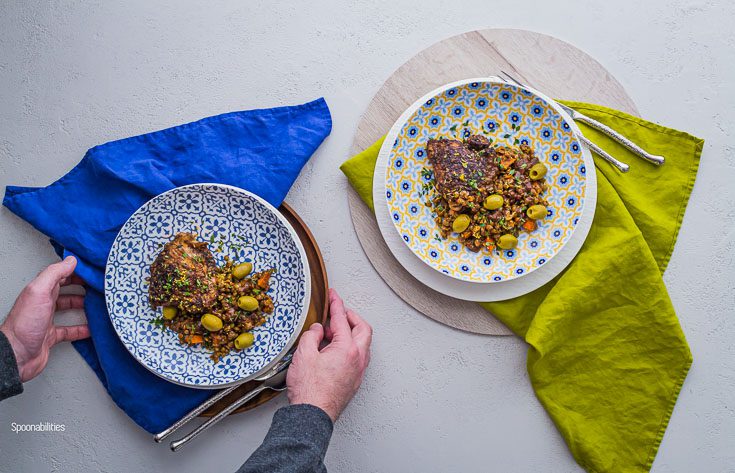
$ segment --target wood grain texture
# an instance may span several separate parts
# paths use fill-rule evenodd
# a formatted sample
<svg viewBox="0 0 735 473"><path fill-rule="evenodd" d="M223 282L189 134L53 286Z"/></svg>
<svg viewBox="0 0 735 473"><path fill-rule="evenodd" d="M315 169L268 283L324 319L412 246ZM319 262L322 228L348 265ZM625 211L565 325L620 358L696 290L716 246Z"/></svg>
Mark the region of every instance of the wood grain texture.
<svg viewBox="0 0 735 473"><path fill-rule="evenodd" d="M637 108L620 83L600 64L581 50L556 38L530 31L507 29L490 29L470 32L443 40L422 51L398 68L386 81L369 104L358 125L352 148L352 154L360 152L386 133L404 111L421 96L446 83L468 78L498 75L503 70L552 97L600 104L635 115L639 114ZM485 335L511 335L510 331L478 304L448 297L423 285L407 272L392 255L381 235L373 214L353 189L349 189L348 197L354 227L365 253L377 271L397 295L420 312L439 322L458 329Z"/></svg>
<svg viewBox="0 0 735 473"><path fill-rule="evenodd" d="M294 210L283 202L279 210L291 224L302 242L311 271L311 297L306 320L302 329L301 333L307 330L315 321L326 325L328 314L328 281L326 269L321 252L310 230ZM211 417L258 385L258 381L252 381L244 384L227 396L202 413L199 417ZM278 396L281 392L267 390L263 392L230 414L231 415L252 409Z"/></svg>

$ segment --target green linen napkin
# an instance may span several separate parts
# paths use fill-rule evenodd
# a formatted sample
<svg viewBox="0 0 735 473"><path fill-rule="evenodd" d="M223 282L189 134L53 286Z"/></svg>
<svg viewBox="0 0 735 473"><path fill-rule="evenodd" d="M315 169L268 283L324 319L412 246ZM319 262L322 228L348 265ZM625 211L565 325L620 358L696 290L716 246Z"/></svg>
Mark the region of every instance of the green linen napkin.
<svg viewBox="0 0 735 473"><path fill-rule="evenodd" d="M679 131L666 128L616 110L584 103L562 102L630 137L650 152L665 156L666 162L661 168L644 161L605 135L580 123L583 133L602 148L630 165L630 172L623 174L595 155L598 177L598 196L595 217L585 243L571 264L557 278L531 293L511 300L481 304L529 344L527 367L535 393L565 439L576 461L589 472L641 472L650 470L692 358L661 276L672 252L697 171L703 140ZM349 181L372 210L372 175L383 138L341 166Z"/></svg>

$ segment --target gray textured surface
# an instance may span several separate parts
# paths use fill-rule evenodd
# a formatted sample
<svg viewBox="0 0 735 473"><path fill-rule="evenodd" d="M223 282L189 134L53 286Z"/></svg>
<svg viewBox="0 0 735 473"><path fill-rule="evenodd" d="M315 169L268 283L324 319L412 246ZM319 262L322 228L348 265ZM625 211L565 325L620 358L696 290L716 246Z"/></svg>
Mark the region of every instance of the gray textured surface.
<svg viewBox="0 0 735 473"><path fill-rule="evenodd" d="M570 2L469 2L444 10L440 1L327 2L35 2L4 2L0 7L0 184L45 185L68 171L92 145L228 111L301 102L325 95L334 115L334 132L304 170L288 199L312 229L323 249L332 284L375 326L374 356L365 384L336 427L326 464L335 472L451 471L558 472L580 471L532 392L525 373L525 346L514 337L490 338L451 330L417 314L391 293L367 262L350 225L346 199L339 198L346 183L336 167L346 158L358 117L384 79L405 60L438 39L472 29L496 26L532 29L568 40L601 61L625 86L645 117L707 138L699 175L675 251L665 278L695 359L653 469L658 472L733 471L735 427L735 276L733 266L735 151L731 127L735 119L735 63L734 4L715 1L588 2L579 10ZM117 409L91 371L69 345L56 348L47 370L27 385L25 394L0 404L0 472L76 471L213 471L232 471L256 448L266 431L273 412L285 399L228 420L177 455L156 443ZM54 257L43 236L4 209L0 210L1 306L6 311L23 285ZM13 434L9 424L42 421L66 424L64 433Z"/></svg>

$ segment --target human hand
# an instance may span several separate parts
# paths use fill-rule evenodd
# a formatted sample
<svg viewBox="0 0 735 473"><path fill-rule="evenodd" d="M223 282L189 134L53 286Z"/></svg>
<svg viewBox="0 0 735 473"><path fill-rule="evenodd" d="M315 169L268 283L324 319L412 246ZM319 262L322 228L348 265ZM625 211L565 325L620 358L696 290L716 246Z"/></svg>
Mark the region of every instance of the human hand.
<svg viewBox="0 0 735 473"><path fill-rule="evenodd" d="M364 372L369 362L372 327L353 311L345 308L342 300L334 289L329 289L331 322L326 332L320 323L315 323L302 335L287 375L288 396L291 404L311 404L324 410L334 422L358 390L363 378ZM320 350L320 345L325 337L330 342Z"/></svg>
<svg viewBox="0 0 735 473"><path fill-rule="evenodd" d="M83 284L82 280L73 274L77 262L75 258L70 256L60 262L51 265L44 270L22 290L6 319L0 327L8 339L13 349L18 365L21 381L25 382L37 376L47 364L50 348L60 342L77 340L89 337L89 330L87 324L72 326L54 326L53 315L57 311L79 308L83 308L84 295L59 295L60 287L72 284Z"/></svg>

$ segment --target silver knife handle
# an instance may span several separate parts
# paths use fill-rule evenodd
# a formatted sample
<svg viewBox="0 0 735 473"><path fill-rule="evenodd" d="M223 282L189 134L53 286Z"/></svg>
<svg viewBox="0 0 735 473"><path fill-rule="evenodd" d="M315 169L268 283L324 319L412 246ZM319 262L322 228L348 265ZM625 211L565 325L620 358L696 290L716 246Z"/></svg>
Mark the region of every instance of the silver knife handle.
<svg viewBox="0 0 735 473"><path fill-rule="evenodd" d="M192 410L165 430L155 435L154 440L159 443L180 427L207 409L239 387L241 385L236 385L222 390Z"/></svg>
<svg viewBox="0 0 735 473"><path fill-rule="evenodd" d="M576 113L574 118L579 121L583 122L605 134L644 159L657 165L663 164L665 160L664 156L652 155L627 138L611 128L599 122L580 113Z"/></svg>
<svg viewBox="0 0 735 473"><path fill-rule="evenodd" d="M609 162L619 170L624 173L629 171L629 166L626 164L618 160L605 151L585 137L581 134L577 136L584 143L593 151Z"/></svg>
<svg viewBox="0 0 735 473"><path fill-rule="evenodd" d="M264 385L260 385L230 405L226 407L220 412L209 419L200 425L194 430L180 439L170 443L170 447L172 451L176 451L208 428L222 420L230 413L256 396L263 391L270 388Z"/></svg>

